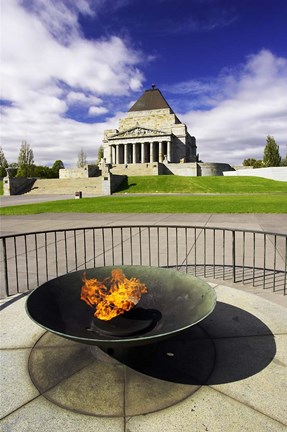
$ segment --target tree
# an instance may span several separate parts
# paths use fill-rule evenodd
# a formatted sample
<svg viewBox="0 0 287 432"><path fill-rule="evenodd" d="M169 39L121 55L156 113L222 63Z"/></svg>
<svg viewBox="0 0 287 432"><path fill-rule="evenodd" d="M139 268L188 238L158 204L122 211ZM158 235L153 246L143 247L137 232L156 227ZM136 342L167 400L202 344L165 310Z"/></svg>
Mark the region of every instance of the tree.
<svg viewBox="0 0 287 432"><path fill-rule="evenodd" d="M64 165L62 161L60 160L56 160L53 165L51 169L52 169L53 175L55 177L59 177L59 171L60 169L64 169Z"/></svg>
<svg viewBox="0 0 287 432"><path fill-rule="evenodd" d="M29 177L33 176L34 164L34 158L33 151L30 147L30 146L26 141L22 141L22 142L19 153L18 160L18 166L17 177Z"/></svg>
<svg viewBox="0 0 287 432"><path fill-rule="evenodd" d="M256 160L253 166L253 168L261 168L263 167L263 163L262 160Z"/></svg>
<svg viewBox="0 0 287 432"><path fill-rule="evenodd" d="M97 167L100 163L102 158L103 158L104 154L104 150L102 144L98 149L98 154L96 163Z"/></svg>
<svg viewBox="0 0 287 432"><path fill-rule="evenodd" d="M14 163L10 163L8 167L10 168L9 172L9 176L12 177L16 177L18 168L17 163L13 162Z"/></svg>
<svg viewBox="0 0 287 432"><path fill-rule="evenodd" d="M263 166L268 167L276 167L280 166L281 159L279 151L279 147L276 142L274 138L274 137L268 135L266 141L266 145L264 150L263 159Z"/></svg>
<svg viewBox="0 0 287 432"><path fill-rule="evenodd" d="M254 158L248 158L243 161L243 166L252 166L254 168L258 168L262 167L262 162L261 160L257 160Z"/></svg>
<svg viewBox="0 0 287 432"><path fill-rule="evenodd" d="M8 166L8 164L3 151L2 147L0 147L0 177L5 177L6 175L6 169Z"/></svg>
<svg viewBox="0 0 287 432"><path fill-rule="evenodd" d="M252 166L252 168L257 161L255 160L257 159L252 158L247 158L249 159L245 159L243 162L243 166Z"/></svg>
<svg viewBox="0 0 287 432"><path fill-rule="evenodd" d="M78 159L77 166L78 168L82 168L86 166L84 165L87 165L86 153L84 151L82 147L78 155Z"/></svg>
<svg viewBox="0 0 287 432"><path fill-rule="evenodd" d="M287 153L284 159L283 157L281 160L280 166L284 166L283 167L287 166Z"/></svg>
<svg viewBox="0 0 287 432"><path fill-rule="evenodd" d="M34 177L41 178L52 178L54 177L52 169L47 166L37 166L39 165L35 166L34 167L33 173Z"/></svg>

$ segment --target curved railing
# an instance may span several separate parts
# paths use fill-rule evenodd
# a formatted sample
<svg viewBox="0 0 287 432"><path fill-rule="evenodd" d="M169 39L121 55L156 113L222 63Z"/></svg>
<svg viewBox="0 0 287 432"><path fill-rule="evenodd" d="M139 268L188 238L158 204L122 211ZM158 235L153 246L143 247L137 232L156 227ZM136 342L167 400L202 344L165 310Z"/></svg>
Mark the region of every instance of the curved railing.
<svg viewBox="0 0 287 432"><path fill-rule="evenodd" d="M162 267L172 267L211 280L253 285L274 291L281 291L285 296L287 292L286 281L287 259L287 235L257 231L212 227L188 226L145 225L137 226L127 226L91 227L37 232L13 235L0 236L1 290L0 294L2 298L31 290L48 280L70 272L96 266L117 265L142 265Z"/></svg>

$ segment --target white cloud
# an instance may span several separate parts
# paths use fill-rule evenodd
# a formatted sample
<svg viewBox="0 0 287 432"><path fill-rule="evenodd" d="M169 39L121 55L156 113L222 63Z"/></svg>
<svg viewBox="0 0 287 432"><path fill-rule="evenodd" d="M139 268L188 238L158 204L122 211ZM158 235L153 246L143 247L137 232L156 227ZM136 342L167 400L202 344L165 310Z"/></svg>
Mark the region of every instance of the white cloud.
<svg viewBox="0 0 287 432"><path fill-rule="evenodd" d="M139 68L144 59L141 53L134 50L122 38L114 36L97 40L86 40L82 34L78 19L79 14L91 16L98 13L96 9L108 6L107 0L57 0L8 0L2 2L1 30L3 34L1 68L2 99L6 101L2 110L1 129L1 144L8 162L16 162L21 143L24 139L32 146L36 164L51 164L57 159L62 159L66 166L76 164L78 151L82 148L93 162L97 156L97 147L102 144L103 130L118 127L118 118L124 114L115 112L123 95L123 106L128 106L126 96L135 99L133 92L141 89L144 78ZM198 150L203 161L222 161L239 165L247 156L261 159L267 134L274 136L283 156L285 156L287 139L287 58L279 58L265 49L256 54L246 59L246 63L234 69L224 69L217 77L201 80L190 80L165 88L180 100L179 109L170 102L182 121L187 124L189 132L197 138ZM86 123L68 118L77 111L89 116ZM112 113L114 117L96 123L100 115ZM120 5L128 4L129 0L121 0ZM78 120L84 118L79 115Z"/></svg>
<svg viewBox="0 0 287 432"><path fill-rule="evenodd" d="M92 9L88 0L76 0L78 1L70 0L60 1L56 2L52 0L22 0L22 4L32 13L34 13L51 34L53 36L59 41L64 44L79 36L81 32L78 22L78 13L85 15L92 16L96 13Z"/></svg>
<svg viewBox="0 0 287 432"><path fill-rule="evenodd" d="M16 161L22 140L26 140L33 148L36 164L51 163L56 159L61 159L67 164L74 164L79 148L85 148L88 157L96 158L97 148L101 144L105 123L87 124L67 118L69 108L85 106L93 115L105 114L109 111L102 106L105 98L127 95L141 87L143 76L136 66L142 61L141 54L128 46L126 42L115 36L98 40L86 40L81 33L78 22L78 13L93 15L90 5L101 5L101 0L94 2L83 0L76 2L69 0L62 1L42 0L33 1L10 0L2 4L2 22L1 30L3 34L1 70L2 92L1 99L7 102L2 110L1 144L8 162Z"/></svg>
<svg viewBox="0 0 287 432"><path fill-rule="evenodd" d="M96 96L90 94L88 95L84 94L86 93L76 91L72 91L67 94L67 95L66 99L69 105L75 104L92 105L92 104L97 105L101 104L103 101L102 99Z"/></svg>
<svg viewBox="0 0 287 432"><path fill-rule="evenodd" d="M141 89L142 85L142 75L138 69L137 71L137 75L131 79L129 84L131 89L135 91L137 91Z"/></svg>
<svg viewBox="0 0 287 432"><path fill-rule="evenodd" d="M219 92L226 96L222 99L221 95L214 94L214 100L219 99L212 108L206 111L190 111L180 115L181 120L187 124L190 133L196 137L200 158L205 161L224 162L240 165L245 158L251 157L262 159L267 135L272 135L279 146L282 156L285 156L287 139L287 97L287 59L277 57L267 50L262 51L248 58L245 65L235 71L231 71L220 78L221 85L217 86Z"/></svg>
<svg viewBox="0 0 287 432"><path fill-rule="evenodd" d="M100 115L105 114L108 112L108 111L109 110L104 107L91 106L89 109L88 114L91 116L96 116Z"/></svg>

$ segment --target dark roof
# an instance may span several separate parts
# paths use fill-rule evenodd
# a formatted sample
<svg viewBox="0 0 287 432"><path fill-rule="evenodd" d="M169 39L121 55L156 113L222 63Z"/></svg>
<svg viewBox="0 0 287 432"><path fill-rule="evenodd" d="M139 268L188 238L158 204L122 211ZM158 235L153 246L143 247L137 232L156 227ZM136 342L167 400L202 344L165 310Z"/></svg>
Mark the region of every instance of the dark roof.
<svg viewBox="0 0 287 432"><path fill-rule="evenodd" d="M142 95L129 110L129 112L136 111L153 110L160 109L164 109L168 108L173 112L171 108L161 93L159 89L153 88L152 89L146 90Z"/></svg>

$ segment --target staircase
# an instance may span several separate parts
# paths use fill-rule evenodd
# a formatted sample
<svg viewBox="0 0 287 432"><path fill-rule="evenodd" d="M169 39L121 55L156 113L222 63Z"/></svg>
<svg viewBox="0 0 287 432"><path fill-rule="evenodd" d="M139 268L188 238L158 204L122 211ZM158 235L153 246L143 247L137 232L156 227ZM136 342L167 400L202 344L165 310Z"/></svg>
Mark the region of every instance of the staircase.
<svg viewBox="0 0 287 432"><path fill-rule="evenodd" d="M68 195L70 194L74 196L75 192L82 191L83 197L87 196L94 196L102 194L102 177L92 177L94 178L76 179L40 179L36 180L31 189L26 195L53 194L63 194Z"/></svg>

